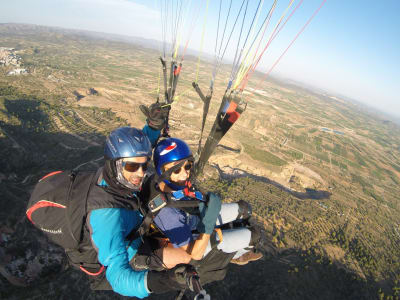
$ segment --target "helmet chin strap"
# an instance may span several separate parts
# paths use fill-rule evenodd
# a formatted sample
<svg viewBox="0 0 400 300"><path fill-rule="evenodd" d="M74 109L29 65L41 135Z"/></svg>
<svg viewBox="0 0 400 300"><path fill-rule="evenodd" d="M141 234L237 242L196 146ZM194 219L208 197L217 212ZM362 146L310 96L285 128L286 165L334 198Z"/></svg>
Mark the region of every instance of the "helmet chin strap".
<svg viewBox="0 0 400 300"><path fill-rule="evenodd" d="M185 186L178 185L173 183L173 182L166 180L164 180L164 183L174 191L182 190L186 188L186 184Z"/></svg>
<svg viewBox="0 0 400 300"><path fill-rule="evenodd" d="M187 186L185 185L183 186L172 183L169 179L173 172L180 169L185 163L187 161L191 160L190 157L189 159L185 159L180 162L169 169L167 171L163 172L161 176L160 175L157 181L159 183L163 181L165 184L173 190L175 191L184 189Z"/></svg>

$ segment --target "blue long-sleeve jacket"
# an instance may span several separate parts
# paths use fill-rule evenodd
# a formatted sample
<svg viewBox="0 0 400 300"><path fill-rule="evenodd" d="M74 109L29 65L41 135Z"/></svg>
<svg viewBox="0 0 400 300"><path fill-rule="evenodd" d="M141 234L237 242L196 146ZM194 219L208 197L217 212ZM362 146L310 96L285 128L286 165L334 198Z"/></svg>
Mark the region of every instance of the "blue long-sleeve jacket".
<svg viewBox="0 0 400 300"><path fill-rule="evenodd" d="M147 271L135 271L128 263L136 253L141 243L141 239L136 239L127 249L128 243L126 237L131 231L140 225L142 218L140 212L122 208L104 208L91 211L89 215L89 222L92 242L98 253L98 259L100 263L106 267L106 277L114 291L125 296L133 296L141 298L147 297L150 293L147 289Z"/></svg>
<svg viewBox="0 0 400 300"><path fill-rule="evenodd" d="M160 136L160 130L153 129L146 124L143 128L142 131L146 134L149 139L151 143L153 149L155 147L158 140Z"/></svg>
<svg viewBox="0 0 400 300"><path fill-rule="evenodd" d="M92 210L88 215L88 222L92 243L97 250L99 262L106 267L106 277L114 291L122 295L143 298L148 296L149 292L147 288L147 271L136 271L128 264L136 253L141 244L141 240L136 238L128 248L127 235L134 229L138 228L143 218L139 211L131 210L124 208L103 208ZM142 130L148 136L153 147L155 146L160 135L160 131L152 129L146 124ZM105 185L105 180L99 185Z"/></svg>

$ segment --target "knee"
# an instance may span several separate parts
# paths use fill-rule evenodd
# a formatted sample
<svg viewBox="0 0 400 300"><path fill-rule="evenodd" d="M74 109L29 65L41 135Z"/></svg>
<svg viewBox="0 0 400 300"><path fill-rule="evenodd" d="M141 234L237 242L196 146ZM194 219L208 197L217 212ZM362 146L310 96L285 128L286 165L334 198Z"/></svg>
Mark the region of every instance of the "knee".
<svg viewBox="0 0 400 300"><path fill-rule="evenodd" d="M252 213L252 209L251 205L247 202L243 200L239 200L241 201L237 202L238 206L238 215L237 219L242 219L247 220L251 217Z"/></svg>
<svg viewBox="0 0 400 300"><path fill-rule="evenodd" d="M171 245L168 246L163 248L162 249L162 260L164 265L169 269L174 267L178 264L187 264L189 263L191 259L191 255L187 253L187 252L180 248L175 248Z"/></svg>

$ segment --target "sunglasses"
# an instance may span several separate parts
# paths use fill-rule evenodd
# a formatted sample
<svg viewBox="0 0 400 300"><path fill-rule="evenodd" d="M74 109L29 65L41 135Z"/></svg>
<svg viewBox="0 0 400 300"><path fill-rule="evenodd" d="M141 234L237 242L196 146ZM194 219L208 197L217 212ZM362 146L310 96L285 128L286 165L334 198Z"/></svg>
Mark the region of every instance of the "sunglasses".
<svg viewBox="0 0 400 300"><path fill-rule="evenodd" d="M194 165L190 162L180 168L176 170L173 171L174 174L179 174L181 171L183 167L185 171L190 171L192 169L192 165Z"/></svg>
<svg viewBox="0 0 400 300"><path fill-rule="evenodd" d="M131 172L135 172L139 170L139 168L143 168L142 169L144 173L147 169L148 167L148 162L143 163L131 162L122 162L122 165L126 171Z"/></svg>

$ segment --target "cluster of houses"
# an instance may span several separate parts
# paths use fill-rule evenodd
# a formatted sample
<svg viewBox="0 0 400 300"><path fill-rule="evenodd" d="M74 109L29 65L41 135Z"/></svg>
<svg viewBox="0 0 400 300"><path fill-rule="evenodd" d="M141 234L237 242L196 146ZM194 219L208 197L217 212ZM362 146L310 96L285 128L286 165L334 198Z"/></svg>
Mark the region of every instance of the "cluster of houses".
<svg viewBox="0 0 400 300"><path fill-rule="evenodd" d="M26 74L28 73L26 69L20 68L20 67L22 63L22 58L18 55L15 53L15 49L13 48L0 47L0 66L13 66L17 68L8 72L7 75L19 75Z"/></svg>
<svg viewBox="0 0 400 300"><path fill-rule="evenodd" d="M10 48L0 47L0 66L4 65L5 66L11 65L14 66L18 67L21 65L22 59L21 57L14 53L15 48Z"/></svg>

